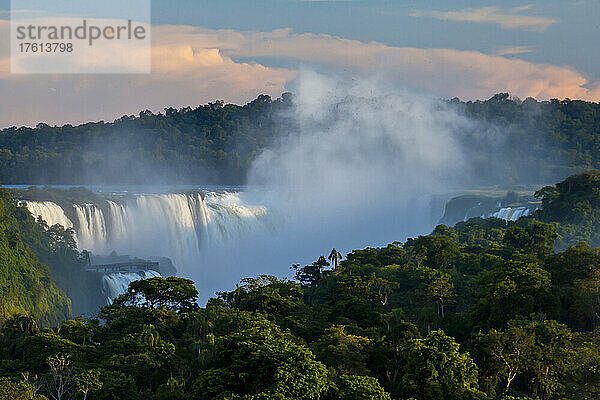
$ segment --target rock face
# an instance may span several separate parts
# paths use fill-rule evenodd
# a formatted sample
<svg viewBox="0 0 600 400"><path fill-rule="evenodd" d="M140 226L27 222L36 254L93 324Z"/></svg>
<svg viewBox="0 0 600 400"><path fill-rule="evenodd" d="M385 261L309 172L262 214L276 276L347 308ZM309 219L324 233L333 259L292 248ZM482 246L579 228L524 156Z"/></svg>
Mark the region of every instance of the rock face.
<svg viewBox="0 0 600 400"><path fill-rule="evenodd" d="M541 206L541 202L535 198L530 194L522 196L517 195L513 192L509 192L505 197L496 197L481 195L470 194L458 196L453 198L446 203L444 214L439 223L445 225L452 226L458 222L467 220L471 218L478 217L486 218L491 217L500 218L509 221L514 221L523 216L529 215Z"/></svg>

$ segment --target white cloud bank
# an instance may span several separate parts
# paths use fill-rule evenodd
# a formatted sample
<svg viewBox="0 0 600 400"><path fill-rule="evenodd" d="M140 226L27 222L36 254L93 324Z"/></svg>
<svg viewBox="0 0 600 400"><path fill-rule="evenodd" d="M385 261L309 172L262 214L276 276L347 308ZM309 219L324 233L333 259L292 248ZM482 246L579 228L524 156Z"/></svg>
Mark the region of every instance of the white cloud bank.
<svg viewBox="0 0 600 400"><path fill-rule="evenodd" d="M551 17L523 15L518 13L532 8L531 4L525 6L515 7L507 11L503 11L498 7L494 6L478 8L470 8L457 11L414 11L410 15L414 17L429 17L441 20L459 21L496 24L505 29L517 29L521 30L542 32L548 29L552 25L559 21Z"/></svg>
<svg viewBox="0 0 600 400"><path fill-rule="evenodd" d="M533 51L530 47L524 46L511 46L509 47L504 47L499 49L494 53L497 55L513 55L524 54L533 52Z"/></svg>
<svg viewBox="0 0 600 400"><path fill-rule="evenodd" d="M531 96L539 99L560 98L578 98L599 101L600 97L600 84L591 81L571 67L532 63L512 57L449 49L427 49L389 46L375 42L368 43L320 34L296 34L287 29L270 32L241 32L230 30L215 30L186 26L158 26L153 28L152 74L145 75L10 75L7 45L0 48L0 126L33 125L40 121L55 124L83 122L93 120L111 120L122 115L135 113L145 109L160 111L165 107L193 106L217 99L243 104L262 93L279 96L297 76L296 68L278 68L241 60L282 60L287 65L312 65L324 70L344 71L349 74L382 76L391 82L430 92L442 97L487 98L498 92L508 92L521 98ZM0 21L0 38L8 38L7 24Z"/></svg>

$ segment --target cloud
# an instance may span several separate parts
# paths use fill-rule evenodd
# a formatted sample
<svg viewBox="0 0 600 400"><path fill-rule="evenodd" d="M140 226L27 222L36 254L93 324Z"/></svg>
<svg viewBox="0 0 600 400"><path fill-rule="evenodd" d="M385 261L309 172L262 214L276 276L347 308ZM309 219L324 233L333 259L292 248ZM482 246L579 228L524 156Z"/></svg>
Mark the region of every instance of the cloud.
<svg viewBox="0 0 600 400"><path fill-rule="evenodd" d="M534 63L503 55L451 49L429 49L389 46L376 42L369 43L322 34L297 34L286 28L269 32L243 32L231 30L217 30L188 26L153 26L152 73L144 75L11 75L7 46L0 44L0 91L11 94L0 98L0 126L33 125L41 121L53 124L74 123L98 120L109 120L146 109L157 112L166 107L194 106L218 99L242 104L262 93L277 96L290 89L297 75L297 69L304 65L326 72L339 71L351 76L378 76L390 84L406 86L447 98L457 96L463 99L485 99L499 92L508 92L521 98L532 97L543 99L568 97L600 101L600 83L591 81L571 67ZM0 22L0 38L9 38L7 23ZM504 49L504 55L516 54L514 49ZM268 64L287 65L288 68L275 67Z"/></svg>
<svg viewBox="0 0 600 400"><path fill-rule="evenodd" d="M513 12L517 13L523 11L528 10L532 8L533 8L533 4L529 4L527 5L519 6L511 8L510 11Z"/></svg>
<svg viewBox="0 0 600 400"><path fill-rule="evenodd" d="M463 9L459 11L415 11L409 14L414 17L429 17L441 20L462 21L481 23L499 24L503 29L516 29L540 32L546 31L552 25L559 21L551 17L523 15L517 13L530 9L531 5L526 6L516 7L504 12L498 7L493 6L489 7Z"/></svg>
<svg viewBox="0 0 600 400"><path fill-rule="evenodd" d="M320 34L295 34L289 30L240 34L229 31L220 31L222 40L228 44L221 49L232 57L275 57L292 59L298 62L311 62L340 69L351 69L368 73L376 71L397 82L447 97L458 96L462 98L486 98L496 93L507 91L522 98L529 96L544 99L566 97L599 100L600 94L584 75L567 66L533 63L516 58L485 54L480 52L449 49L427 49L389 46L375 42L368 43Z"/></svg>
<svg viewBox="0 0 600 400"><path fill-rule="evenodd" d="M153 38L152 61L152 73L139 75L101 74L95 75L65 74L19 75L11 74L7 43L1 43L9 38L8 30L9 22L0 22L0 91L12 95L0 98L0 126L31 125L41 122L53 124L78 123L101 120L111 120L126 114L135 114L147 108L157 113L167 107L193 106L223 98L227 102L244 103L253 99L261 93L277 96L284 92L286 83L295 78L295 71L269 67L256 63L236 62L219 51L219 42L212 39L216 34L180 34L188 29L170 28L156 28L157 37Z"/></svg>
<svg viewBox="0 0 600 400"><path fill-rule="evenodd" d="M503 56L504 55L515 55L529 53L533 52L533 50L529 47L525 46L512 46L508 47L504 47L496 51L495 54Z"/></svg>

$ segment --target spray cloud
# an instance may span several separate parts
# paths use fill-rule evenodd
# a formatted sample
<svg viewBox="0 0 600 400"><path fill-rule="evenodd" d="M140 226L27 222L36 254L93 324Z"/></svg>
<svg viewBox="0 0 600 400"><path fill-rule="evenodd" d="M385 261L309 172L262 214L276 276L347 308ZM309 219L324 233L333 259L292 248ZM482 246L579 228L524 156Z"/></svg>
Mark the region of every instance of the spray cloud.
<svg viewBox="0 0 600 400"><path fill-rule="evenodd" d="M404 240L409 236L428 233L441 215L441 206L432 212L431 195L445 193L465 184L465 177L470 176L467 153L462 145L461 135L472 123L457 114L442 101L370 79L348 81L304 70L296 83L293 118L297 127L293 132L284 132L278 144L263 152L255 162L249 176L249 190L241 195L246 203L267 205L270 233L246 238L237 244L229 243L227 249L206 252L204 278L224 288L230 287L232 279L263 273L283 274L292 263L308 263L335 247L342 252Z"/></svg>

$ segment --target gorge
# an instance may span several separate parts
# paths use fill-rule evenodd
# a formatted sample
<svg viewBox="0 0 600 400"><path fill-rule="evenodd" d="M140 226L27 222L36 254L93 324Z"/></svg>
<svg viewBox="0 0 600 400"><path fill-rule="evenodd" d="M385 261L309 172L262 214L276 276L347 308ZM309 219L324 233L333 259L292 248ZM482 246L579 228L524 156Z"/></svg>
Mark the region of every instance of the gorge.
<svg viewBox="0 0 600 400"><path fill-rule="evenodd" d="M274 243L291 230L297 229L298 221L282 214L274 202L267 207L268 200L256 203L250 201L255 190L190 190L169 193L93 192L75 202L66 200L40 200L40 198L57 199L66 198L64 189L46 188L35 190L36 195L32 197L32 190L20 190L15 193L34 217L43 219L49 226L56 224L73 229L78 250L88 250L92 255L92 264L99 257L111 253L147 259L165 257L171 260L179 275L194 277L206 292L212 294L226 279L237 279L228 275L215 282L212 272L234 267L227 265L227 253L241 254L245 264L237 266L237 272L241 277L260 271L268 243ZM441 220L452 218L451 224L474 216L495 217L510 221L529 214L536 207L529 204L508 206L504 199L482 197L475 206L462 204L459 211L453 204L461 198L453 198L440 208L438 198L432 196L424 201L412 202L413 212L417 212L416 203L421 203L419 215L429 212L429 217L420 221L420 226L411 227L412 232L402 232L401 226L394 228L399 235L430 230ZM102 278L103 294L109 302L126 291L130 281L159 275L159 271L104 274ZM330 236L331 242L344 249L357 244L341 231ZM286 261L289 266L306 254L294 253ZM482 202L488 204L489 208L482 208ZM163 275L173 273L160 270ZM377 225L377 219L373 218L373 224ZM242 246L251 242L254 246Z"/></svg>

